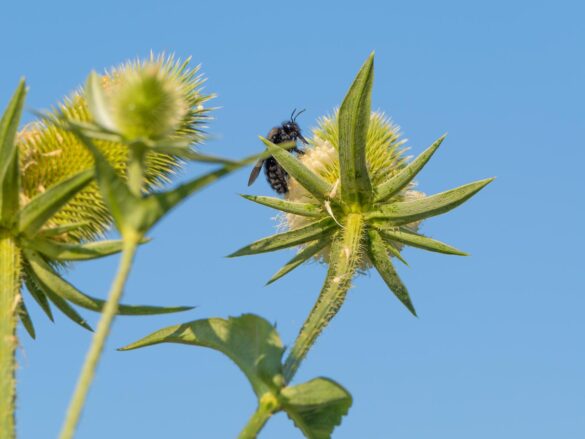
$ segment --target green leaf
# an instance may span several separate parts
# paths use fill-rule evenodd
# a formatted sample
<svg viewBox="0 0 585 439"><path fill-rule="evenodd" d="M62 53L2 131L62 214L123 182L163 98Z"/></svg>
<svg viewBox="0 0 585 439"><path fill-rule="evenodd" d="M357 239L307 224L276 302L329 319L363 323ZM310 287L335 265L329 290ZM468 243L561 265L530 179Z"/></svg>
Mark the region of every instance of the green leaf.
<svg viewBox="0 0 585 439"><path fill-rule="evenodd" d="M102 79L96 72L92 72L89 76L84 90L89 110L97 124L104 128L111 131L115 131L116 127L108 109L107 98L102 86Z"/></svg>
<svg viewBox="0 0 585 439"><path fill-rule="evenodd" d="M10 227L13 223L14 217L19 208L20 178L19 171L18 148L16 142L16 136L21 116L26 94L25 80L21 80L6 109L0 121L0 223Z"/></svg>
<svg viewBox="0 0 585 439"><path fill-rule="evenodd" d="M317 199L323 201L330 197L333 187L319 176L314 173L292 154L281 147L272 143L263 137L260 137L261 141L267 146L269 152L287 172L294 178L309 192Z"/></svg>
<svg viewBox="0 0 585 439"><path fill-rule="evenodd" d="M74 231L80 228L80 227L84 227L90 224L89 220L88 221L80 222L62 225L49 228L44 228L40 230L38 234L45 238L52 238L61 235Z"/></svg>
<svg viewBox="0 0 585 439"><path fill-rule="evenodd" d="M460 205L477 193L494 179L490 178L478 181L445 192L415 200L392 203L368 214L366 219L383 219L388 221L392 225L401 225L425 219L445 213Z"/></svg>
<svg viewBox="0 0 585 439"><path fill-rule="evenodd" d="M378 186L375 191L375 202L383 201L391 197L396 194L407 186L427 163L446 137L446 133L436 141L407 166L400 171L400 172Z"/></svg>
<svg viewBox="0 0 585 439"><path fill-rule="evenodd" d="M25 269L25 274L24 279L27 289L33 298L45 313L52 322L54 319L50 305L45 292L44 292L40 283L36 281L35 275L31 272L30 267Z"/></svg>
<svg viewBox="0 0 585 439"><path fill-rule="evenodd" d="M140 222L135 224L139 229L145 232L155 225L163 216L189 196L201 190L210 184L227 175L243 165L240 164L236 165L228 165L187 182L170 191L151 194L143 199L143 213Z"/></svg>
<svg viewBox="0 0 585 439"><path fill-rule="evenodd" d="M52 240L42 239L37 238L26 243L27 246L41 253L50 259L62 261L75 261L96 259L118 253L122 251L123 241L119 240L109 240L77 244L67 244Z"/></svg>
<svg viewBox="0 0 585 439"><path fill-rule="evenodd" d="M39 286L38 291L42 291L51 302L66 316L74 322L86 329L93 332L93 330L83 317L81 317L77 311L70 306L65 300L55 293L37 277L35 273L31 269L28 274L31 280L27 286L32 295L33 288L32 290L29 285L35 284Z"/></svg>
<svg viewBox="0 0 585 439"><path fill-rule="evenodd" d="M395 248L393 244L389 242L388 244L387 242L386 248L392 255L398 259L404 264L408 266L408 264L404 258L402 256L400 252L397 248Z"/></svg>
<svg viewBox="0 0 585 439"><path fill-rule="evenodd" d="M386 247L382 238L376 230L370 228L368 231L369 242L367 247L369 256L372 263L379 273L384 281L400 301L410 310L412 314L416 316L416 312L413 306L407 290L398 276L388 255Z"/></svg>
<svg viewBox="0 0 585 439"><path fill-rule="evenodd" d="M339 151L341 194L343 201L350 206L358 204L362 205L369 204L372 197L372 188L366 161L366 144L369 121L371 113L371 96L374 72L374 53L372 53L361 67L341 105L339 112Z"/></svg>
<svg viewBox="0 0 585 439"><path fill-rule="evenodd" d="M237 165L239 162L229 159L200 153L186 147L164 145L156 145L149 149L150 151L163 154L172 155L187 160L196 161L202 163L226 165Z"/></svg>
<svg viewBox="0 0 585 439"><path fill-rule="evenodd" d="M284 388L281 393L283 400L283 408L296 425L308 439L330 439L334 428L341 423L341 418L347 414L352 404L352 398L349 392L336 382L325 378L317 378L302 384Z"/></svg>
<svg viewBox="0 0 585 439"><path fill-rule="evenodd" d="M261 239L232 253L227 257L233 257L263 253L290 247L312 241L321 237L324 233L332 228L337 224L330 218L324 218L300 228Z"/></svg>
<svg viewBox="0 0 585 439"><path fill-rule="evenodd" d="M35 275L47 289L52 291L56 295L79 306L100 313L105 305L106 301L92 297L81 292L55 272L52 267L33 251L25 250L25 254L32 269ZM120 304L117 313L120 315L143 315L164 314L184 311L192 309L192 307L163 307L132 305L126 305Z"/></svg>
<svg viewBox="0 0 585 439"><path fill-rule="evenodd" d="M331 243L331 238L329 234L324 236L317 241L309 244L296 255L276 273L272 277L267 283L268 285L276 281L296 268L315 255L324 248Z"/></svg>
<svg viewBox="0 0 585 439"><path fill-rule="evenodd" d="M55 306L67 317L75 323L88 330L93 332L93 329L81 315L63 299L57 295L52 291L48 288L46 288L46 292L48 297Z"/></svg>
<svg viewBox="0 0 585 439"><path fill-rule="evenodd" d="M383 237L388 239L426 250L445 254L467 256L468 254L457 249L447 244L402 228L398 229L381 229L379 230Z"/></svg>
<svg viewBox="0 0 585 439"><path fill-rule="evenodd" d="M316 217L323 215L322 209L314 204L289 201L274 197L247 195L240 195L245 199L285 212L303 216Z"/></svg>
<svg viewBox="0 0 585 439"><path fill-rule="evenodd" d="M29 236L33 235L40 230L43 225L93 179L94 172L92 168L81 172L51 187L33 198L18 214L18 225L19 231Z"/></svg>
<svg viewBox="0 0 585 439"><path fill-rule="evenodd" d="M32 339L35 339L36 337L35 329L25 304L22 298L19 304L18 314L21 321L26 330Z"/></svg>
<svg viewBox="0 0 585 439"><path fill-rule="evenodd" d="M222 352L235 362L242 371L246 375L258 397L267 392L272 392L282 384L281 370L281 359L284 349L281 341L274 327L268 322L262 318L251 314L245 314L239 317L232 317L228 319L216 318L205 319L168 327L155 332L146 337L119 350L129 350L161 343L178 343L206 347Z"/></svg>

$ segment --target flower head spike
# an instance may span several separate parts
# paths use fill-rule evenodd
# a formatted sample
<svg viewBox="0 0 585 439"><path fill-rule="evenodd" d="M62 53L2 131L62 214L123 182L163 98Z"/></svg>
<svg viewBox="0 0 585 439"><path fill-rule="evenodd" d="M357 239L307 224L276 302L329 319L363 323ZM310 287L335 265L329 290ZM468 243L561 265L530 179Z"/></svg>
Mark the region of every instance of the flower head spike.
<svg viewBox="0 0 585 439"><path fill-rule="evenodd" d="M432 196L427 196L413 189L413 180L441 144L444 135L413 161L409 162L403 156L403 144L398 131L383 114L371 111L371 93L373 81L373 53L361 68L337 113L322 119L311 140L312 147L299 159L277 145L262 139L270 152L291 177L290 191L285 200L269 197L245 196L250 200L285 212L289 231L260 240L237 251L232 256L256 254L299 245L301 251L273 277L270 282L281 277L311 258L316 257L328 263L328 273L319 298L304 325L285 365L285 377L290 380L304 357L321 332L341 306L357 270L374 266L387 285L404 305L415 315L414 308L406 288L398 276L391 260L392 255L403 261L400 251L404 244L436 252L459 255L464 253L448 245L416 233L421 220L450 211L467 200L489 183L492 179L482 180Z"/></svg>

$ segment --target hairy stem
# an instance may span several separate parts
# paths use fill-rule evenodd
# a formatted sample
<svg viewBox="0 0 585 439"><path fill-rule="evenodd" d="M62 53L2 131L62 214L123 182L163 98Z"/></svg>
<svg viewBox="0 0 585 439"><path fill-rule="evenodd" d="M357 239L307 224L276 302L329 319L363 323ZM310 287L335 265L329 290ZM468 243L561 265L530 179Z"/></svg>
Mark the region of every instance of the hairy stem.
<svg viewBox="0 0 585 439"><path fill-rule="evenodd" d="M104 309L81 372L73 396L71 400L63 427L59 439L69 439L73 438L84 405L102 353L121 299L128 276L133 262L140 237L134 234L129 234L124 237L124 246L117 274L112 284L107 302Z"/></svg>
<svg viewBox="0 0 585 439"><path fill-rule="evenodd" d="M20 277L21 259L20 252L15 243L7 232L0 230L0 439L15 439L15 416L16 382L15 378L17 338L16 333L18 309L20 298L20 289L21 281Z"/></svg>
<svg viewBox="0 0 585 439"><path fill-rule="evenodd" d="M331 246L329 269L322 289L318 299L297 337L284 366L284 376L286 381L290 382L304 358L323 330L337 313L344 301L360 259L360 244L363 237L364 223L361 213L348 214L342 231L338 233Z"/></svg>

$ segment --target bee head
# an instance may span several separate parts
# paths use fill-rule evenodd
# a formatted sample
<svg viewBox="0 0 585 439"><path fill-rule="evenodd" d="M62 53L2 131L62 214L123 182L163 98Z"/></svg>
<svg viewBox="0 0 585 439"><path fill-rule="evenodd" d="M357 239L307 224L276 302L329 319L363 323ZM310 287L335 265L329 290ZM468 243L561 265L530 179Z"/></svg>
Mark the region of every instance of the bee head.
<svg viewBox="0 0 585 439"><path fill-rule="evenodd" d="M305 138L302 136L300 127L296 122L296 118L305 111L304 109L300 111L295 115L296 109L294 109L291 115L290 121L283 122L282 127L286 134L296 140L298 137L303 143L308 144Z"/></svg>

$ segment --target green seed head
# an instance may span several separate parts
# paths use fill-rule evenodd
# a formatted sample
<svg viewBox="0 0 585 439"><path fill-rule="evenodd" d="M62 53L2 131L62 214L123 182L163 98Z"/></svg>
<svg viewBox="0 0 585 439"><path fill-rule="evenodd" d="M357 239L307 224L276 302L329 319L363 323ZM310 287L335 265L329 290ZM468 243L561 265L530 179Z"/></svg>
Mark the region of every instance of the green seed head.
<svg viewBox="0 0 585 439"><path fill-rule="evenodd" d="M404 153L408 149L404 147L405 140L401 138L400 128L391 122L387 116L380 112L371 112L365 148L368 169L373 186L377 185L396 174L405 167L407 158ZM332 198L337 195L340 181L338 111L331 116L326 116L320 119L318 127L314 129L310 144L304 155L300 156L301 162L308 168L333 186ZM332 207L329 212L324 211L329 207L314 198L300 183L292 177L289 182L289 191L286 197L290 201L317 204L321 206L325 214L333 214L336 220L343 225L344 215L342 210L336 210ZM315 220L310 217L287 213L280 217L285 229L293 230L305 226ZM422 198L424 194L413 189L412 183L393 197L391 201L401 201ZM330 249L326 247L314 257L327 262L329 260L328 253ZM406 225L409 229L416 231L420 225L420 221ZM362 260L361 268L367 268L369 263L365 254ZM401 249L403 245L396 243L394 248Z"/></svg>
<svg viewBox="0 0 585 439"><path fill-rule="evenodd" d="M109 90L111 114L118 132L128 139L146 138L151 139L161 139L176 131L187 114L188 106L185 94L182 90L182 84L175 79L160 63L153 63L149 62L137 68L127 67L122 70L116 82Z"/></svg>
<svg viewBox="0 0 585 439"><path fill-rule="evenodd" d="M199 144L206 138L203 130L209 118L209 109L202 105L213 96L201 94L201 86L204 80L198 73L198 67L189 70L187 63L176 60L172 57L152 56L146 62L135 61L112 69L102 77L105 90L113 97L113 90L118 90L120 102L127 102L132 92L125 89L121 84L127 84L130 90L139 90L141 108L145 105L153 105L157 102L161 105L161 109L154 108L148 117L158 115L167 117L164 123L159 121L154 123L158 128L149 128L151 133L165 131L167 137L173 140L182 140L191 144ZM83 170L93 168L94 164L93 157L75 135L58 125L45 120L29 124L18 134L18 140L21 175L21 205L46 189ZM111 223L111 217L101 198L97 185L92 183L75 197L49 221L47 228L78 223L81 225L58 238L67 241L76 242L96 238L104 233ZM151 152L147 154L145 174L148 189L168 183L172 175L182 164L181 160L173 156ZM91 122L92 118L82 91L77 91L56 106L55 114L61 113L68 118L82 122ZM128 146L114 141L95 140L96 145L116 170L125 175L128 156ZM141 116L137 113L128 116L127 121L134 119L139 121ZM165 90L169 96L164 97ZM152 91L153 97L148 96Z"/></svg>

